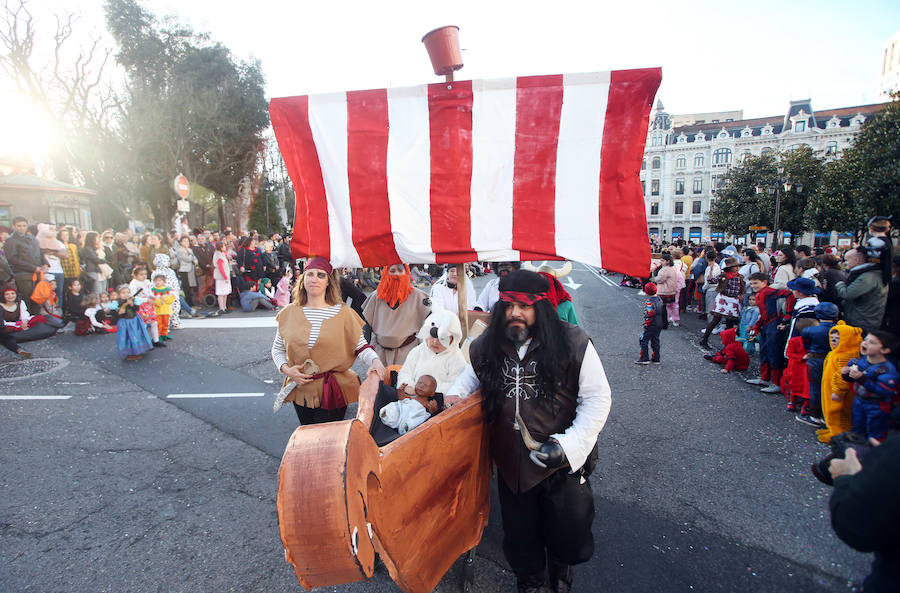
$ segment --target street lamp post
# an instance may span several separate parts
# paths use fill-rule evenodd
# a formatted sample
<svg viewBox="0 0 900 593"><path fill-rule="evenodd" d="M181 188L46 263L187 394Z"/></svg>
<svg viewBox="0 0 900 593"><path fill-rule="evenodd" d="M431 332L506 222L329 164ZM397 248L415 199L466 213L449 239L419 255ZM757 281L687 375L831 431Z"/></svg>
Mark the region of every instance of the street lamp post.
<svg viewBox="0 0 900 593"><path fill-rule="evenodd" d="M803 185L798 183L796 184L789 178L784 177L784 166L778 166L777 171L778 177L770 181L765 185L757 185L755 188L756 194L766 193L770 195L775 195L775 212L773 230L773 250L777 248L778 242L778 236L780 229L780 217L781 199L784 192L791 191L794 186L797 192L802 192Z"/></svg>

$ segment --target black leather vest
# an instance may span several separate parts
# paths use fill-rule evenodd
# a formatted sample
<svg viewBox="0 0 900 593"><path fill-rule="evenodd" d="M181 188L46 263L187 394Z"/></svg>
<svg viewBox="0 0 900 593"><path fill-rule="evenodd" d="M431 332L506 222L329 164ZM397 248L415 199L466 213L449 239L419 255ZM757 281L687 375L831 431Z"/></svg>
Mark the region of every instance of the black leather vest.
<svg viewBox="0 0 900 593"><path fill-rule="evenodd" d="M570 427L575 417L580 372L585 350L590 340L587 334L578 327L561 321L570 347L570 359L557 362L565 367L562 381L550 402L538 400L540 370L534 357L535 352L544 346L534 338L521 361L513 344L505 340L502 349L502 356L492 359L502 365L505 397L495 420L489 425L491 456L508 487L515 493L527 491L552 474L556 469L542 469L529 459L529 451L523 441L515 421L516 407L531 434L538 442L544 442L553 434L561 433ZM470 358L476 370L481 366L477 363L485 355L482 351L483 341L480 337L470 345Z"/></svg>

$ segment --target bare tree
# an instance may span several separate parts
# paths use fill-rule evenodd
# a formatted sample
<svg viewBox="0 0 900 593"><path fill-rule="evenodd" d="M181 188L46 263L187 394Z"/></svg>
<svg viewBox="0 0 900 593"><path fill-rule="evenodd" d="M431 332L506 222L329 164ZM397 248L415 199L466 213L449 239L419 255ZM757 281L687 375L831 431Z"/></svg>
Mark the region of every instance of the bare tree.
<svg viewBox="0 0 900 593"><path fill-rule="evenodd" d="M77 47L73 35L78 19L76 14L54 14L55 29L48 43L52 43L47 52L41 52L36 19L25 0L5 0L0 25L0 68L14 81L19 92L51 122L53 137L49 166L57 179L66 182L80 182L99 190L107 182L105 169L109 160L103 149L115 138L114 123L122 103L105 77L113 50L104 47L99 38L94 38L85 46ZM41 55L47 55L43 63L36 63Z"/></svg>

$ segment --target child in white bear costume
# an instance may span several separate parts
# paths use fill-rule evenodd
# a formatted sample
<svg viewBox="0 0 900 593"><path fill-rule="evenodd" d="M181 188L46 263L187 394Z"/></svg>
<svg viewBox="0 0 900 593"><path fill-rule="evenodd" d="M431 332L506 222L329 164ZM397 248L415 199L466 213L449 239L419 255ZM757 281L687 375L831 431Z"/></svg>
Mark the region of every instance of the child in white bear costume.
<svg viewBox="0 0 900 593"><path fill-rule="evenodd" d="M425 320L417 336L422 342L409 352L405 362L398 374L398 391L407 392L409 387L415 384L419 377L426 374L434 377L437 383L436 392L446 394L467 364L459 346L462 338L461 326L457 315L445 310L435 310Z"/></svg>

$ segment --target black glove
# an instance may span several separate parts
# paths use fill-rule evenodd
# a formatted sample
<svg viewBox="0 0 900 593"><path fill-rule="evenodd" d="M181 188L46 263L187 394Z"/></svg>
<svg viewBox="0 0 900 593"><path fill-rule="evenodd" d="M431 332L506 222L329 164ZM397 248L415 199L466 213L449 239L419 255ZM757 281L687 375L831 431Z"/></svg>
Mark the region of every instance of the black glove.
<svg viewBox="0 0 900 593"><path fill-rule="evenodd" d="M551 439L541 445L540 449L536 451L532 451L529 456L532 461L541 468L556 468L561 466L567 461L564 450L557 441Z"/></svg>

